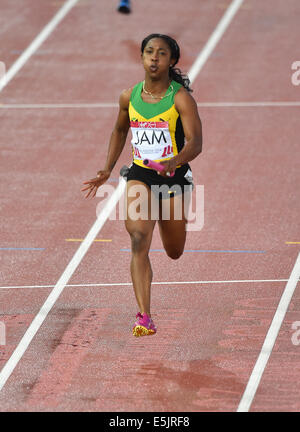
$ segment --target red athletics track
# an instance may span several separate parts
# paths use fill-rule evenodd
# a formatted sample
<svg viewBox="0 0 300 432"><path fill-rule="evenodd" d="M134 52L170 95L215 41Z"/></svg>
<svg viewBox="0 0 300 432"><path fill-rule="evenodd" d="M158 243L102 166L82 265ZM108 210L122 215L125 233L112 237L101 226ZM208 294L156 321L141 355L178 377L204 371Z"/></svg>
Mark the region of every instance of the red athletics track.
<svg viewBox="0 0 300 432"><path fill-rule="evenodd" d="M152 311L159 332L152 338L134 339L131 334L136 308L129 275L130 254L121 250L129 247L129 240L122 221L107 221L97 238L111 241L94 243L72 277L64 290L0 392L1 411L236 411L240 402L299 251L299 245L285 242L300 241L297 156L299 106L247 106L247 102L274 102L299 101L299 88L291 84L291 65L296 59L298 1L265 2L245 0L192 86L204 128L204 152L192 165L195 182L205 186L205 223L202 231L189 233L185 253L179 261L171 261L163 252L150 252L154 276ZM79 246L79 242L66 242L71 238L84 238L95 220L96 200L85 201L80 193L81 183L99 169L106 154L107 144L117 111L116 107L62 108L56 104L95 103L116 103L121 90L143 78L138 47L143 37L153 31L168 33L177 38L183 52L180 67L187 72L224 14L228 2L190 0L188 8L182 10L182 2L168 1L150 4L156 27L145 16L145 6L137 1L129 17L117 14L110 2L85 1L75 6L1 94L1 155L5 161L1 170L2 199L1 204L1 248L43 248L39 250L1 250L0 321L6 324L6 344L1 347L1 368L5 365ZM292 323L300 319L298 285L295 290L273 350L250 408L254 411L299 411L298 377L300 348L292 343ZM8 22L1 34L1 59L10 67L14 60L14 51L23 51L62 5L58 2L48 2L47 7L30 9L34 2L24 1L22 18L8 1L0 21ZM116 168L111 183L115 186L120 167L130 160L129 142ZM245 102L244 106L205 106L206 102ZM151 248L161 249L161 243L156 230ZM40 108L45 103L54 104L51 108ZM30 109L19 104L36 104ZM187 252L192 250L220 252Z"/></svg>

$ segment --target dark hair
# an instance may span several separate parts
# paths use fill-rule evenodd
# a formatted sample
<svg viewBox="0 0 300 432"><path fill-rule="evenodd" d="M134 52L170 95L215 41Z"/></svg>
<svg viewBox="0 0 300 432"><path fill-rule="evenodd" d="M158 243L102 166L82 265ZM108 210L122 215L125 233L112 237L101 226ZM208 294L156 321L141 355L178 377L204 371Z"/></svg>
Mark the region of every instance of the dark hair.
<svg viewBox="0 0 300 432"><path fill-rule="evenodd" d="M193 90L189 87L190 81L187 75L183 74L179 68L173 68L178 63L180 56L180 49L175 39L169 36L162 34L157 33L153 33L148 36L142 41L141 48L141 52L143 53L146 46L149 41L154 38L160 38L166 41L171 51L171 58L175 60L174 64L169 68L169 75L171 79L181 84L190 92Z"/></svg>

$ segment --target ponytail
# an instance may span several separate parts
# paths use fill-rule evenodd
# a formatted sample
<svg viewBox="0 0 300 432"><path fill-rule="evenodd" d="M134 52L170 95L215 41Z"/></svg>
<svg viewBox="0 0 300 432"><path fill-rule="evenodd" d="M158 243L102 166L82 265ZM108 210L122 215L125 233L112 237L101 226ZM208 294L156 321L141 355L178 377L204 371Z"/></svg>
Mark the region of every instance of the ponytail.
<svg viewBox="0 0 300 432"><path fill-rule="evenodd" d="M186 90L190 92L194 91L190 88L190 80L187 75L183 74L179 68L174 68L172 65L169 70L169 75L171 79L183 85Z"/></svg>

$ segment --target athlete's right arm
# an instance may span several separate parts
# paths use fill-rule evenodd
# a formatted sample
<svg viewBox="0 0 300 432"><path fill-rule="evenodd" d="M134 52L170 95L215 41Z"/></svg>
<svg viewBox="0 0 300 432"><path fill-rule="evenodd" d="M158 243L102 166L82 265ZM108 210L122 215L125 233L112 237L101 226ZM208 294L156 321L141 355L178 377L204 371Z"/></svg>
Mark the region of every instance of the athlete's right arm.
<svg viewBox="0 0 300 432"><path fill-rule="evenodd" d="M87 198L90 194L93 198L95 196L98 188L107 181L124 147L130 125L128 109L129 109L129 102L132 90L133 89L129 89L123 91L120 96L119 103L119 111L117 119L111 135L106 161L105 165L103 169L97 172L97 177L96 177L85 182L82 184L89 185L80 190L84 191L89 190L85 197Z"/></svg>
<svg viewBox="0 0 300 432"><path fill-rule="evenodd" d="M128 109L129 107L129 102L132 89L128 89L130 90L125 90L121 93L119 101L119 111L117 119L111 135L107 157L104 169L111 172L113 169L124 147L130 125Z"/></svg>

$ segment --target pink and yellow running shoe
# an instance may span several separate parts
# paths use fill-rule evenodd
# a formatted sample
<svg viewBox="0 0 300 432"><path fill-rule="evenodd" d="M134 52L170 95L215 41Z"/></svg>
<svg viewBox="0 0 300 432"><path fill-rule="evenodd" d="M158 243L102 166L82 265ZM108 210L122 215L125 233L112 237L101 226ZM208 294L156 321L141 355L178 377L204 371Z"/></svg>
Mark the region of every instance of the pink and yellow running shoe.
<svg viewBox="0 0 300 432"><path fill-rule="evenodd" d="M140 311L136 316L137 320L134 327L133 328L133 335L137 337L155 334L157 330L151 318L145 313L141 314Z"/></svg>

